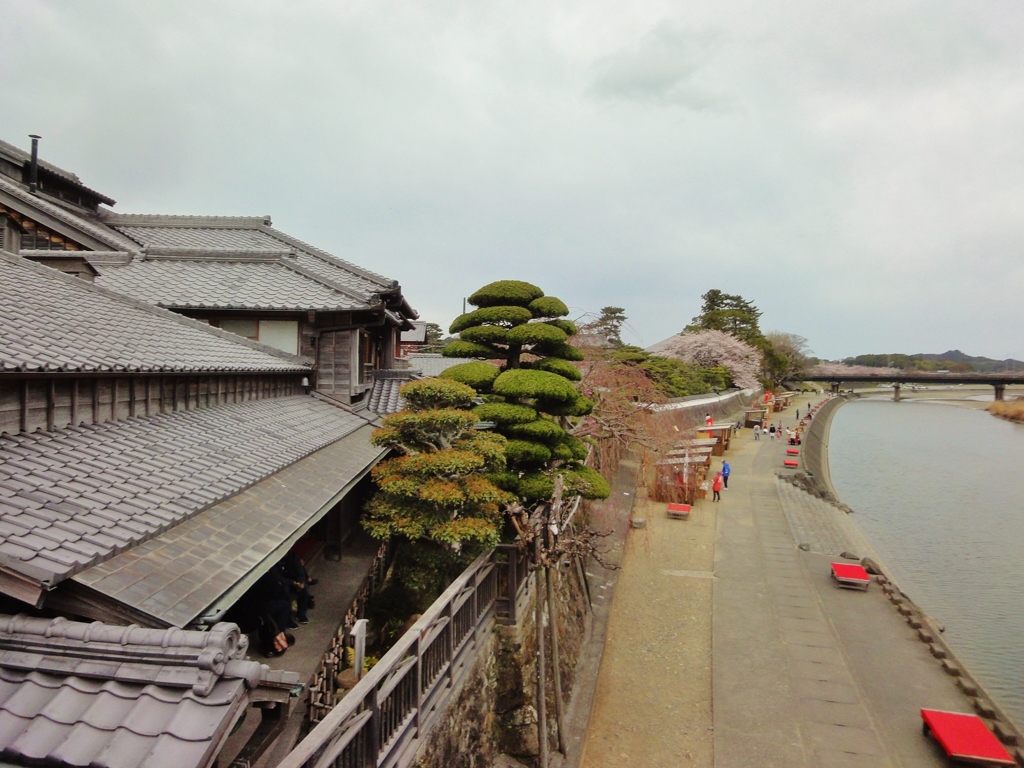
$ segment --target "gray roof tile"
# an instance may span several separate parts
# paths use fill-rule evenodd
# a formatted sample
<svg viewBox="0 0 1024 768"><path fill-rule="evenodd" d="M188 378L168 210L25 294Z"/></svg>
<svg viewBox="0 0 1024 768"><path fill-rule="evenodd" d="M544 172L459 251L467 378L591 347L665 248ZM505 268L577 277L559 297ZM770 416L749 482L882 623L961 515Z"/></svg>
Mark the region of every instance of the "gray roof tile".
<svg viewBox="0 0 1024 768"><path fill-rule="evenodd" d="M418 372L397 370L374 371L374 381L367 402L367 406L371 411L383 415L394 413L405 408L405 400L399 394L401 386L419 377Z"/></svg>
<svg viewBox="0 0 1024 768"><path fill-rule="evenodd" d="M228 590L245 591L236 585L251 582L285 554L293 539L325 509L338 490L369 469L385 452L368 442L374 427L364 426L351 435L324 448L136 548L77 574L73 579L102 594L173 626L184 626L219 601L234 602L224 596Z"/></svg>
<svg viewBox="0 0 1024 768"><path fill-rule="evenodd" d="M55 270L0 251L0 371L103 371L126 370L165 371L220 371L297 372L309 369L299 358L280 353L175 314L130 299Z"/></svg>
<svg viewBox="0 0 1024 768"><path fill-rule="evenodd" d="M272 310L305 310L342 311L366 307L366 301L340 291L289 266L292 258L284 257L278 262L254 262L232 261L211 252L209 260L136 260L125 266L103 268L95 283L164 307L187 308L238 308Z"/></svg>
<svg viewBox="0 0 1024 768"><path fill-rule="evenodd" d="M412 370L417 371L426 377L437 377L446 369L459 364L478 361L471 358L447 358L439 354L423 353L411 353L402 359L409 365Z"/></svg>
<svg viewBox="0 0 1024 768"><path fill-rule="evenodd" d="M50 570L56 582L133 544L151 537L250 485L257 476L267 476L359 429L366 420L334 405L310 396L298 396L260 400L85 427L71 427L59 432L0 437L0 465L17 461L16 456L44 456L74 473L74 479L38 466L26 470L21 482L2 480L16 494L0 497L0 522L9 533L0 547L1 552L24 563ZM135 438L148 440L158 454L145 463L150 466L131 483L112 483L119 493L108 493L111 484L103 469L89 469L77 456L93 445L103 443L115 450L108 458L128 470L137 469ZM188 478L180 471L179 456L187 450L207 469ZM44 503L29 496L39 492L60 496L67 493L64 501ZM92 546L69 548L60 543L81 539ZM57 525L59 521L72 519L76 526ZM38 489L24 480L41 480ZM106 442L108 437L130 438Z"/></svg>
<svg viewBox="0 0 1024 768"><path fill-rule="evenodd" d="M276 683L277 675L255 662L243 661L248 643L235 625L220 623L209 632L164 631L21 617L0 616L0 751L6 760L107 768L203 768L212 762L220 739L248 703L248 691L260 685L294 685L298 676L287 673ZM213 653L227 662L216 671L204 669L203 654Z"/></svg>

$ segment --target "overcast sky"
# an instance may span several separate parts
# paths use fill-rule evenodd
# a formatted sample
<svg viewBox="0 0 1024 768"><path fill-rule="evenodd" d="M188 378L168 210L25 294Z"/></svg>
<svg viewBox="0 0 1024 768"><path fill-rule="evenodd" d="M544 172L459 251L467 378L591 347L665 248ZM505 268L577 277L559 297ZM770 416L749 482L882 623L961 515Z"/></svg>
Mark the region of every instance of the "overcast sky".
<svg viewBox="0 0 1024 768"><path fill-rule="evenodd" d="M1019 0L787 2L630 2L535 0L484 2L301 1L178 2L5 0L0 28L1 138L27 149L29 132L43 134L42 155L113 198L121 212L272 216L276 227L399 281L423 318L446 325L461 311L461 298L492 279L515 278L536 283L580 313L613 304L627 309L630 341L646 346L683 329L710 287L741 294L763 309L762 329L799 333L825 359L870 352L940 352L952 348L997 358L1024 357L1024 10Z"/></svg>

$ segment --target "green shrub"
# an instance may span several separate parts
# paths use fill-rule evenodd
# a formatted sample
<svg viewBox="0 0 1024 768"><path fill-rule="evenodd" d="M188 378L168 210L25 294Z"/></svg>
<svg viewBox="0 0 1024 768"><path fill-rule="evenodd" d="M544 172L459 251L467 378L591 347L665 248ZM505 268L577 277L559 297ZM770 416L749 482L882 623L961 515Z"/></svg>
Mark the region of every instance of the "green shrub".
<svg viewBox="0 0 1024 768"><path fill-rule="evenodd" d="M581 381L582 375L578 369L569 362L559 358L548 357L540 360L532 364L533 369L541 370L556 374L571 381Z"/></svg>
<svg viewBox="0 0 1024 768"><path fill-rule="evenodd" d="M538 398L559 403L572 403L580 396L571 383L557 374L536 370L513 369L501 373L493 383L492 388L495 393L508 397L521 398Z"/></svg>
<svg viewBox="0 0 1024 768"><path fill-rule="evenodd" d="M473 387L447 377L445 378L431 378L412 381L400 387L400 394L405 399L412 410L430 410L444 408L466 409L471 406L476 397L476 393Z"/></svg>
<svg viewBox="0 0 1024 768"><path fill-rule="evenodd" d="M525 345L542 344L551 345L564 344L567 338L565 332L560 329L545 323L532 323L518 326L508 331L506 336L508 343Z"/></svg>
<svg viewBox="0 0 1024 768"><path fill-rule="evenodd" d="M563 443L559 443L559 444L552 446L552 458L563 461L571 461L575 458L573 453L569 446Z"/></svg>
<svg viewBox="0 0 1024 768"><path fill-rule="evenodd" d="M546 474L539 472L526 473L520 480L519 487L519 496L526 501L538 501L550 499L554 492L554 483L552 478Z"/></svg>
<svg viewBox="0 0 1024 768"><path fill-rule="evenodd" d="M534 317L539 318L546 318L561 317L567 315L569 311L568 307L558 298L550 296L542 296L531 301L528 306Z"/></svg>
<svg viewBox="0 0 1024 768"><path fill-rule="evenodd" d="M524 424L510 425L502 431L510 438L518 438L540 442L550 445L555 445L564 441L567 436L566 432L551 420L545 419L538 419L529 423Z"/></svg>
<svg viewBox="0 0 1024 768"><path fill-rule="evenodd" d="M484 477L497 487L505 491L519 495L520 478L516 473L505 470L502 471L486 473Z"/></svg>
<svg viewBox="0 0 1024 768"><path fill-rule="evenodd" d="M562 444L564 447L568 448L571 453L571 458L580 461L585 460L589 451L589 445L582 440L572 435L567 435Z"/></svg>
<svg viewBox="0 0 1024 768"><path fill-rule="evenodd" d="M495 359L501 357L501 353L493 348L482 344L466 341L456 340L446 345L441 352L442 356L453 358L474 358Z"/></svg>
<svg viewBox="0 0 1024 768"><path fill-rule="evenodd" d="M452 366L441 373L439 377L462 383L478 391L490 389L491 385L501 372L498 368L485 362L472 362Z"/></svg>
<svg viewBox="0 0 1024 768"><path fill-rule="evenodd" d="M485 325L467 328L461 332L460 339L464 341L487 344L500 343L502 344L507 342L508 329L501 326L493 325Z"/></svg>
<svg viewBox="0 0 1024 768"><path fill-rule="evenodd" d="M539 443L523 440L509 440L504 448L508 461L520 464L533 463L543 463L551 460L551 452L549 448Z"/></svg>
<svg viewBox="0 0 1024 768"><path fill-rule="evenodd" d="M472 294L467 300L469 304L479 307L490 307L503 305L525 307L533 300L544 296L544 292L538 287L527 282L512 280L500 280L484 286Z"/></svg>
<svg viewBox="0 0 1024 768"><path fill-rule="evenodd" d="M488 323L499 324L509 327L517 326L528 322L532 317L532 313L524 307L510 306L489 306L458 316L450 327L450 333L457 333L465 329Z"/></svg>
<svg viewBox="0 0 1024 768"><path fill-rule="evenodd" d="M507 403L486 403L473 409L472 413L482 421L493 422L500 425L525 424L537 420L537 412L532 407Z"/></svg>
<svg viewBox="0 0 1024 768"><path fill-rule="evenodd" d="M576 393L576 398L570 401L556 402L558 401L543 401L537 403L538 410L548 414L559 416L583 416L591 413L594 407L594 403L586 397Z"/></svg>
<svg viewBox="0 0 1024 768"><path fill-rule="evenodd" d="M588 467L578 467L564 473L565 488L568 495L578 495L591 500L609 498L611 491L608 481L596 471Z"/></svg>
<svg viewBox="0 0 1024 768"><path fill-rule="evenodd" d="M575 336L578 332L578 327L571 321L563 319L556 319L554 320L547 320L545 323L559 328L565 332L567 336Z"/></svg>
<svg viewBox="0 0 1024 768"><path fill-rule="evenodd" d="M575 362L580 362L584 360L584 355L580 350L566 343L556 344L543 343L532 349L532 353L538 355L556 357Z"/></svg>

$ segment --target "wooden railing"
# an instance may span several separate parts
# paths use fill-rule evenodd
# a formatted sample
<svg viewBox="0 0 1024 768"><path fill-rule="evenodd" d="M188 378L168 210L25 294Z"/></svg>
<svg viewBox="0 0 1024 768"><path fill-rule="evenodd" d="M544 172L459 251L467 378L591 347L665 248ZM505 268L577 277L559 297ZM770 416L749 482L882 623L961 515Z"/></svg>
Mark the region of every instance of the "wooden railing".
<svg viewBox="0 0 1024 768"><path fill-rule="evenodd" d="M396 644L281 762L277 768L404 768L413 762L416 752L488 640L499 603L503 621L515 620L528 596L527 563L514 546L503 546L484 554L471 564Z"/></svg>

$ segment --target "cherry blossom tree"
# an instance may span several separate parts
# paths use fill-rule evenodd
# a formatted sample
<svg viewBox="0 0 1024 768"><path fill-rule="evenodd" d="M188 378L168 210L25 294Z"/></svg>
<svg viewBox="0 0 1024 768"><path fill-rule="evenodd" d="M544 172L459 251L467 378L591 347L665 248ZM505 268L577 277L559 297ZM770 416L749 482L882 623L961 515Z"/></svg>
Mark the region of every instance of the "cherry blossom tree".
<svg viewBox="0 0 1024 768"><path fill-rule="evenodd" d="M666 357L673 357L705 368L724 367L729 373L734 383L741 388L753 388L758 386L758 378L761 370L762 354L752 346L723 331L717 330L702 330L681 334L662 341L650 350L654 354Z"/></svg>

